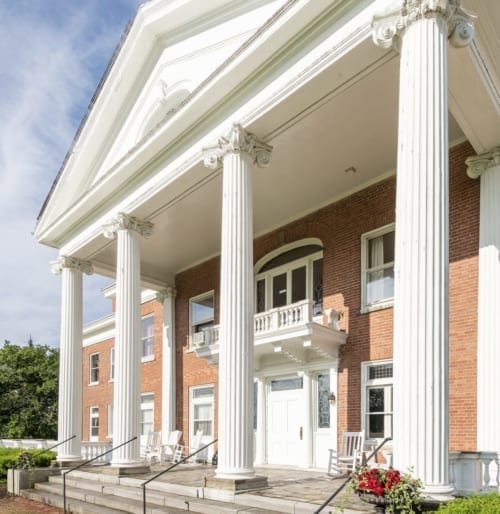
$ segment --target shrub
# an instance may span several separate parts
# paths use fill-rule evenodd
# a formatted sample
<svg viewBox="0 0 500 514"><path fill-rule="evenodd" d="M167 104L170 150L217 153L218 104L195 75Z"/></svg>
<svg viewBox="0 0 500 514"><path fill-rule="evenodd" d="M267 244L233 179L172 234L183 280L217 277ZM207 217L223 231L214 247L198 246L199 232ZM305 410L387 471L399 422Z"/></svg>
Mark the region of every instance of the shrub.
<svg viewBox="0 0 500 514"><path fill-rule="evenodd" d="M0 483L5 482L7 477L7 470L13 468L26 469L50 466L51 461L55 459L56 453L52 451L43 451L40 449L34 449L24 450L20 448L0 448Z"/></svg>
<svg viewBox="0 0 500 514"><path fill-rule="evenodd" d="M477 494L467 498L458 498L444 505L441 505L438 511L441 514L498 514L500 511L500 494L496 493L492 493L488 494Z"/></svg>

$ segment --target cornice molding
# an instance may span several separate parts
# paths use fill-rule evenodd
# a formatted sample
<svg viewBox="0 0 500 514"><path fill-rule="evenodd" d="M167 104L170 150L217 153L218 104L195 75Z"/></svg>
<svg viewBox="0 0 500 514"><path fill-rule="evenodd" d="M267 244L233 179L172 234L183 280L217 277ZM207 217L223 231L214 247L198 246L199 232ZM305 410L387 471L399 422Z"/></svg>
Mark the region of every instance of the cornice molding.
<svg viewBox="0 0 500 514"><path fill-rule="evenodd" d="M92 263L88 261L84 261L71 256L61 255L54 261L50 262L52 274L61 274L64 269L70 269L84 273L90 275L93 273L93 268Z"/></svg>
<svg viewBox="0 0 500 514"><path fill-rule="evenodd" d="M467 158L465 162L467 166L467 174L470 178L475 179L479 178L481 174L490 168L500 165L500 146L490 151L480 155Z"/></svg>
<svg viewBox="0 0 500 514"><path fill-rule="evenodd" d="M460 4L460 0L396 0L391 3L386 10L378 14L374 15L372 25L373 31L372 36L375 44L387 49L393 47L399 50L401 33L407 28L419 20L424 19L442 17L448 25L448 39L453 46L459 48L468 46L474 37L474 16L463 8Z"/></svg>
<svg viewBox="0 0 500 514"><path fill-rule="evenodd" d="M256 135L248 132L239 123L234 123L232 129L226 137L222 137L213 145L209 147L203 148L203 158L205 166L211 169L215 169L221 164L224 157L229 154L239 154L244 153L248 154L254 163L261 167L267 167L270 162L271 152L273 147L258 139Z"/></svg>
<svg viewBox="0 0 500 514"><path fill-rule="evenodd" d="M122 213L118 213L112 220L112 221L102 227L104 237L110 239L114 239L118 230L129 230L137 232L140 235L146 238L152 237L153 231L153 223L142 221L135 217Z"/></svg>

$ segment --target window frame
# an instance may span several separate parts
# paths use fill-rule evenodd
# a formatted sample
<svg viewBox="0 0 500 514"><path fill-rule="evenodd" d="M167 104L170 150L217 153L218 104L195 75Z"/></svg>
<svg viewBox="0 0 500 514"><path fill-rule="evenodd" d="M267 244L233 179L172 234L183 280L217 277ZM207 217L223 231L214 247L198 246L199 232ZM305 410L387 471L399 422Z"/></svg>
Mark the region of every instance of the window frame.
<svg viewBox="0 0 500 514"><path fill-rule="evenodd" d="M286 274L286 301L285 306L292 305L307 300L314 301L313 280L314 266L314 262L324 259L324 249L272 268L260 273L256 273L254 277L254 306L256 314L261 314L281 307L273 307L273 279L278 276ZM292 302L292 297L293 271L303 267L306 268L305 273L306 277L305 290L305 299L296 302ZM264 310L258 313L258 282L264 279ZM321 313L315 313L313 317L324 315L321 307ZM294 248L283 249L284 254ZM265 267L265 262L258 267L260 268ZM308 246L305 244L296 247L304 246ZM274 254L273 258L278 256Z"/></svg>
<svg viewBox="0 0 500 514"><path fill-rule="evenodd" d="M208 434L204 432L203 434L203 438L209 438L213 440L215 428L215 386L212 382L208 384L197 385L189 387L189 436L191 441L194 436L196 431L195 428L195 422L203 422L210 421L211 425L211 432ZM195 418L195 405L210 405L210 419ZM205 388L212 388L212 396L205 396L201 398L195 398L194 394L196 390L204 389Z"/></svg>
<svg viewBox="0 0 500 514"><path fill-rule="evenodd" d="M110 382L114 382L115 376L115 357L116 353L115 350L115 346L114 346L110 348L110 361L109 380Z"/></svg>
<svg viewBox="0 0 500 514"><path fill-rule="evenodd" d="M89 355L89 385L94 385L99 384L100 372L100 359L99 352L94 352ZM92 361L94 357L97 357L97 366L93 366L93 365ZM96 380L93 380L93 373L96 373Z"/></svg>
<svg viewBox="0 0 500 514"><path fill-rule="evenodd" d="M385 298L371 303L367 303L367 294L368 282L367 277L369 273L374 271L392 268L394 273L394 266L395 260L390 263L386 263L376 269L368 267L368 254L369 242L374 239L385 235L391 232L395 232L395 223L391 223L362 234L361 237L361 305L360 312L365 313L381 309L392 307L394 303L394 290L392 297Z"/></svg>
<svg viewBox="0 0 500 514"><path fill-rule="evenodd" d="M100 417L99 406L94 405L89 407L89 442L95 442L99 441ZM97 430L97 434L93 436L93 430L95 427ZM93 426L93 420L97 419L97 424Z"/></svg>
<svg viewBox="0 0 500 514"><path fill-rule="evenodd" d="M365 361L361 363L361 427L365 433L365 438L370 441L380 442L386 437L392 437L394 428L394 403L393 399L394 395L394 365L392 359L382 359L384 360ZM384 388L391 387L391 409L380 413L386 415L390 415L391 423L391 429L388 433L384 420L384 433L383 437L370 437L368 419L369 412L368 407L368 390L374 387ZM372 379L369 378L369 371L371 367L383 366L389 364L393 365L393 372L392 377L388 377Z"/></svg>
<svg viewBox="0 0 500 514"><path fill-rule="evenodd" d="M141 355L141 362L146 362L154 360L155 356L155 332L154 328L155 322L154 313L152 313L141 317L141 349L140 347ZM152 319L153 332L152 336L144 336L143 338L142 332L143 326L143 322L151 320ZM148 355L144 355L144 351L145 343L148 343L151 342L151 348L152 352Z"/></svg>
<svg viewBox="0 0 500 514"><path fill-rule="evenodd" d="M195 327L202 325L206 325L206 328L215 326L215 290L213 289L195 296L194 296L189 299L189 338L188 336L189 343L189 349L193 350L195 345L194 342L194 334L204 331L202 329L199 331L195 330ZM213 307L213 315L211 318L207 317L208 318L202 320L195 324L193 318L193 304L202 300L212 297ZM211 323L211 325L207 324Z"/></svg>
<svg viewBox="0 0 500 514"><path fill-rule="evenodd" d="M154 392L141 392L140 413L140 436L147 436L150 431L154 433L155 410L154 406L155 402L155 397ZM143 411L152 411L151 422L147 425L151 424L151 429L144 433L144 426L147 424L144 422ZM145 400L146 397L151 397L151 399L146 401Z"/></svg>
<svg viewBox="0 0 500 514"><path fill-rule="evenodd" d="M108 431L107 438L111 439L113 436L114 425L113 421L114 411L114 404L108 404L107 407L107 433Z"/></svg>

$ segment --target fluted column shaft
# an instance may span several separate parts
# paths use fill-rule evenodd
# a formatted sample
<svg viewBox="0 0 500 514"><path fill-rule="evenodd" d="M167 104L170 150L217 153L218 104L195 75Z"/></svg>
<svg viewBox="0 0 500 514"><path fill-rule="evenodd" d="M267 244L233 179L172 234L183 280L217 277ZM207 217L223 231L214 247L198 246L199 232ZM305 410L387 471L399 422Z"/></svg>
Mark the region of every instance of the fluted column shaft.
<svg viewBox="0 0 500 514"><path fill-rule="evenodd" d="M500 360L500 229L500 147L486 154L468 159L468 173L471 178L480 178L480 222L479 255L478 309L477 392L477 440L478 450L491 451L500 449L500 402L497 395L500 390L500 375L498 371Z"/></svg>
<svg viewBox="0 0 500 514"><path fill-rule="evenodd" d="M109 226L105 227L105 236L117 238L116 293L116 314L114 401L113 418L113 445L117 446L137 436L136 440L114 451L111 464L115 466L136 466L140 461L140 350L141 328L140 301L141 290L140 285L140 235L150 235L152 227L150 224L140 222L135 218L120 214Z"/></svg>
<svg viewBox="0 0 500 514"><path fill-rule="evenodd" d="M266 461L266 454L265 452L266 448L265 444L266 440L266 400L265 379L262 377L258 377L257 382L257 416L256 439L255 464L264 464Z"/></svg>
<svg viewBox="0 0 500 514"><path fill-rule="evenodd" d="M313 421L312 400L312 379L310 370L303 373L303 379L304 415L302 420L303 426L302 435L304 442L304 467L312 467L313 463L313 446L312 425Z"/></svg>
<svg viewBox="0 0 500 514"><path fill-rule="evenodd" d="M221 160L223 165L223 184L221 250L220 319L219 383L218 422L218 467L215 474L219 478L242 479L255 477L253 462L253 310L253 220L252 197L252 173L254 163L261 163L264 154L264 162L268 163L269 148L235 124L228 138L221 139L215 147L207 150L206 164L214 168Z"/></svg>
<svg viewBox="0 0 500 514"><path fill-rule="evenodd" d="M457 0L408 0L399 9L399 19L375 19L375 40L383 46L390 46L397 39L401 54L396 211L394 322L394 464L401 470L411 469L423 481L426 494L445 495L452 493L448 475L448 295L448 218L449 214L448 159L447 45L449 36L455 45L464 46L472 37L468 21Z"/></svg>
<svg viewBox="0 0 500 514"><path fill-rule="evenodd" d="M83 327L83 307L82 272L91 273L92 269L90 263L81 261L70 257L62 256L52 263L52 272L62 275L60 343L59 386L58 417L58 440L63 441L75 435L76 437L58 447L58 461L74 461L81 460L82 418L82 349Z"/></svg>
<svg viewBox="0 0 500 514"><path fill-rule="evenodd" d="M176 368L175 331L174 323L175 317L175 296L176 292L174 288L169 288L159 293L158 299L163 302L163 337L162 360L162 434L165 444L168 433L176 429Z"/></svg>

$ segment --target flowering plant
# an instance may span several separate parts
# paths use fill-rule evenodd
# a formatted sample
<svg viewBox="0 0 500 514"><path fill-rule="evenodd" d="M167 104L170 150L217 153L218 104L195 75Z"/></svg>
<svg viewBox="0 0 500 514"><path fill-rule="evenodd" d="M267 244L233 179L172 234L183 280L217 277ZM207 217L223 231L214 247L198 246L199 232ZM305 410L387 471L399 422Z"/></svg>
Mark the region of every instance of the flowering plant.
<svg viewBox="0 0 500 514"><path fill-rule="evenodd" d="M398 470L391 468L386 469L377 467L371 468L367 467L363 467L353 474L352 481L355 491L359 493L368 493L385 499L386 503L386 511L390 513L398 512L407 514L417 512L413 509L421 502L421 497L420 492L422 488L422 482L415 478L410 474L402 474Z"/></svg>

